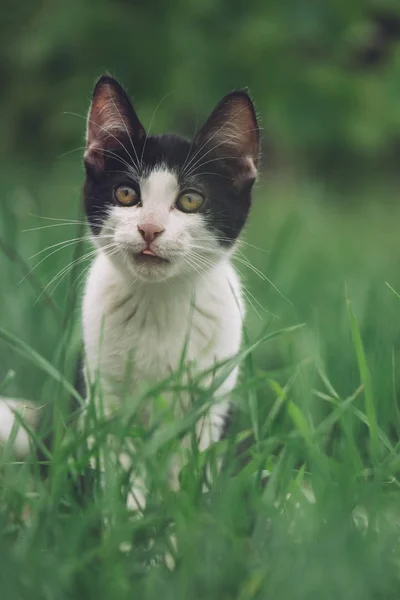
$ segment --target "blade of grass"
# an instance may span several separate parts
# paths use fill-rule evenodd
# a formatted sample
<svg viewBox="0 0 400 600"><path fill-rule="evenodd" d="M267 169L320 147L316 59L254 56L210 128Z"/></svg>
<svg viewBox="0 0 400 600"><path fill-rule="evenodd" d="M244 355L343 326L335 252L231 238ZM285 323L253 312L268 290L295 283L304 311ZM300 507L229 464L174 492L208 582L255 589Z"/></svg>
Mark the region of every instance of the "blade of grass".
<svg viewBox="0 0 400 600"><path fill-rule="evenodd" d="M370 450L372 460L375 462L379 459L379 441L377 421L370 372L367 361L360 331L346 286L346 300L352 337L357 359L360 376L362 382L364 386L365 411L368 421L369 430Z"/></svg>
<svg viewBox="0 0 400 600"><path fill-rule="evenodd" d="M0 338L10 347L16 352L28 359L32 363L47 374L57 382L61 383L66 391L72 395L82 406L84 401L73 385L69 383L63 375L48 361L30 346L11 333L0 327Z"/></svg>

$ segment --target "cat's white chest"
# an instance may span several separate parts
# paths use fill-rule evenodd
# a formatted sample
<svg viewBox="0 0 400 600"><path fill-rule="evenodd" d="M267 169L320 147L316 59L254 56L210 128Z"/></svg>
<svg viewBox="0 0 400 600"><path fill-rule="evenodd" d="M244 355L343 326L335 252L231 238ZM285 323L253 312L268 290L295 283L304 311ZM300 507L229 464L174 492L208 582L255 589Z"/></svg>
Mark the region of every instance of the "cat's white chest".
<svg viewBox="0 0 400 600"><path fill-rule="evenodd" d="M91 377L99 376L105 392L115 399L122 384L132 388L124 391L133 394L143 386L151 385L167 377L179 367L186 342L186 361L193 363L195 369L202 370L236 353L240 348L242 320L242 307L239 282L234 271L228 262L221 264L216 271L197 282L167 282L162 285L158 284L144 285L139 282L127 282L104 255L100 254L93 265L87 282L83 306L83 327L86 359ZM233 387L237 373L233 373L224 387Z"/></svg>

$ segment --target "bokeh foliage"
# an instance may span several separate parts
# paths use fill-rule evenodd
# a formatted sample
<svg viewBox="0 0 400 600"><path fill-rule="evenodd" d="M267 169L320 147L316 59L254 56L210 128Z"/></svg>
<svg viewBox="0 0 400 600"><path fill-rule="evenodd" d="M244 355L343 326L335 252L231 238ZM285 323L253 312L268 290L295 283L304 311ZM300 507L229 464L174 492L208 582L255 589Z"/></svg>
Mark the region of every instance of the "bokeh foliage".
<svg viewBox="0 0 400 600"><path fill-rule="evenodd" d="M62 115L64 111L85 114L93 82L105 69L120 78L132 95L146 125L151 121L153 112L161 100L156 127L177 129L189 135L219 98L232 88L248 86L254 96L266 133L265 143L271 152L264 162L267 166L276 159L281 164L332 170L349 169L368 172L372 165L393 167L400 130L399 82L400 78L400 5L394 0L335 0L300 2L293 0L252 0L245 2L234 0L151 0L69 0L32 0L18 4L18 12L12 0L3 0L0 9L0 122L3 150L6 156L35 158L49 158L72 149L82 140L82 122Z"/></svg>
<svg viewBox="0 0 400 600"><path fill-rule="evenodd" d="M41 481L34 453L28 465L15 465L8 450L0 455L0 600L94 598L98 600L144 598L243 600L291 599L396 600L400 597L399 475L400 303L400 247L396 157L400 130L400 4L395 0L248 0L134 0L33 0L17 3L5 0L0 5L0 355L0 393L25 397L56 408L55 424L60 436L51 451L49 480ZM88 247L80 197L85 119L94 80L105 70L120 78L132 96L144 124L156 132L171 129L191 135L221 96L234 87L250 87L264 128L263 172L256 187L254 206L236 264L243 277L248 307L246 332L252 342L264 331L284 330L243 360L241 382L234 396L238 418L230 438L201 455L194 443L178 494L171 491L164 480L168 462L179 438L164 432L183 425L165 419L147 432L137 422L132 434L140 433L140 460L148 467L152 492L144 515L138 518L126 512L120 486L126 491L126 473L115 467L114 484L103 494L97 472L95 497L77 498L73 468L88 466L87 430L72 430L64 413L71 397L58 371L71 381L80 344L79 304L89 259L67 269ZM257 438L248 450L246 467L238 473L229 451L249 431ZM204 484L202 467L228 448L227 467L210 486ZM106 424L92 419L86 425L101 447ZM112 431L123 442L126 432L122 418ZM170 571L165 564L166 553L173 551L176 569ZM152 392L161 411L165 406L160 390ZM266 468L271 474L268 486L259 485ZM114 527L102 529L105 513ZM129 539L133 545L121 553L121 544ZM313 488L316 504L304 492ZM178 548L170 547L173 533Z"/></svg>

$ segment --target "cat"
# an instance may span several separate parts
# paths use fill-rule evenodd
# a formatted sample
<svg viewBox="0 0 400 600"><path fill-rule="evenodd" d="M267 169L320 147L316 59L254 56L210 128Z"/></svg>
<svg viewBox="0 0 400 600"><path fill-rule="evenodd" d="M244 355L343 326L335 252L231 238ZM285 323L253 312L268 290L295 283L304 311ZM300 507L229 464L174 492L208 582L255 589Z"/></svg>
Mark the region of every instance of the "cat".
<svg viewBox="0 0 400 600"><path fill-rule="evenodd" d="M240 349L245 309L239 279L230 259L249 214L252 188L256 179L259 154L259 128L253 103L246 91L233 91L223 98L191 141L176 135L148 136L125 91L114 78L104 74L95 86L87 123L86 149L84 156L86 175L83 190L85 208L97 254L87 279L83 302L83 332L85 356L89 379L99 377L104 411L109 416L120 404L121 382L132 392L166 377L178 368L186 342L186 358L192 373L202 371L236 354ZM217 390L216 401L198 426L199 448L203 450L220 438L229 406L229 395L236 383L239 370L236 366Z"/></svg>
<svg viewBox="0 0 400 600"><path fill-rule="evenodd" d="M110 75L104 75L96 82L88 117L84 158L85 178L83 189L84 206L97 254L88 274L83 297L82 320L86 381L98 380L101 396L93 398L108 417L120 408L122 383L132 397L141 389L163 379L178 369L184 348L186 363L192 373L199 373L238 353L242 338L242 326L245 310L239 278L230 260L248 218L259 157L259 127L253 103L246 91L232 91L220 101L204 124L191 140L175 135L147 135L123 87ZM215 401L197 428L200 451L220 438L229 409L229 395L237 382L238 370L236 366L215 393ZM138 477L130 500L133 508L139 496L144 503L145 485ZM144 412L141 417L145 426L150 416ZM176 479L179 466L174 465L172 478Z"/></svg>

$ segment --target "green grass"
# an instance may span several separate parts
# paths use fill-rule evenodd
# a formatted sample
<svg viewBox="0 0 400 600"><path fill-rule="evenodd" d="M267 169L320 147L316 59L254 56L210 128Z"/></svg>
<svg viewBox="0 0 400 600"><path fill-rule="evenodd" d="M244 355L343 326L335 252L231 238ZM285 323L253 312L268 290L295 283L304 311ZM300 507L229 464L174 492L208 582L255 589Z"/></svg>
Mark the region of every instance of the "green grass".
<svg viewBox="0 0 400 600"><path fill-rule="evenodd" d="M49 256L27 277L27 272L46 252L29 261L31 255L61 241L82 236L83 228L46 219L82 219L79 194L81 174L78 163L62 160L55 168L2 173L0 216L0 393L31 398L54 407L54 446L44 458L49 467L48 480L42 481L33 451L27 464L15 464L8 447L0 457L0 600L128 599L303 600L392 600L400 598L399 438L400 418L398 409L400 333L400 247L398 236L400 212L395 206L395 193L382 187L341 198L313 182L262 182L258 189L255 206L241 251L270 282L238 261L249 295L246 341L241 358L242 377L233 398L238 409L236 423L228 438L201 455L194 440L177 494L169 489L165 475L170 457L178 448L180 436L192 433L195 420L211 400L210 391L202 392L192 380L193 406L184 420L175 423L162 397L166 388L179 392L179 376L134 399L135 407L152 400L155 408L151 428L143 431L133 412L106 422L90 409L79 432L72 427L66 415L75 360L79 347L79 279L89 262L81 263L53 290L56 281L41 293L54 276L83 250L73 244ZM150 490L144 514L129 516L123 504L128 488L127 475L114 464L107 471L108 486L102 490L97 470L90 470L85 440L90 433L96 438L92 454L98 455L109 432L123 445L127 436L135 437L137 448L136 463L145 469ZM252 435L241 463L235 455L235 446ZM214 467L218 456L224 456L224 468L218 474ZM82 473L86 477L87 493L79 493ZM211 482L205 473L206 463L215 472ZM32 450L42 442L32 433ZM121 543L132 543L123 553Z"/></svg>

